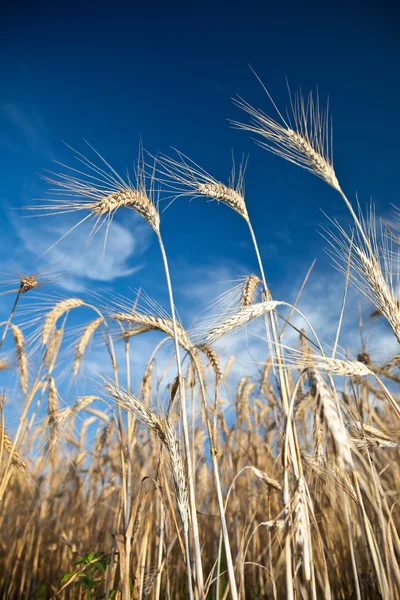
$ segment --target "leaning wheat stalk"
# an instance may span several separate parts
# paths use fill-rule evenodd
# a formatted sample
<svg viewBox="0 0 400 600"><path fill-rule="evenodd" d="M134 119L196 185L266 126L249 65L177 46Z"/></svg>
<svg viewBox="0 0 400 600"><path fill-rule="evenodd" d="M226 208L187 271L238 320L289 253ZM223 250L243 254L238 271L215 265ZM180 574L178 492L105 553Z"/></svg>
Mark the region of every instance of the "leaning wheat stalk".
<svg viewBox="0 0 400 600"><path fill-rule="evenodd" d="M177 326L172 288L167 257L161 235L159 214L152 197L154 190L153 181L150 182L150 191L148 191L147 180L145 173L142 148L140 149L136 172L136 185L132 184L129 177L125 180L96 152L97 158L101 159L99 166L78 152L75 152L75 159L82 165L84 170L67 167L67 173L56 174L51 178L46 178L48 182L54 186L54 192L61 197L50 200L47 204L37 207L37 210L50 209L61 212L83 212L87 214L69 231L71 231L91 217L94 222L90 238L107 222L106 237L115 212L123 208L131 209L145 219L157 236L165 270L171 310L173 335L175 342L175 350L180 389L180 397L186 458L188 472L193 472L190 460L190 446L185 401L185 394L182 377ZM195 545L197 580L201 595L204 586L194 489L191 480L189 480L189 492L193 534ZM48 340L48 326L43 339ZM68 230L63 237L69 233Z"/></svg>
<svg viewBox="0 0 400 600"><path fill-rule="evenodd" d="M155 433L162 444L168 451L177 498L177 506L181 518L184 531L189 590L191 590L190 550L188 534L189 528L189 506L187 490L188 486L187 475L186 475L178 441L176 437L175 429L169 421L161 421L153 411L139 401L133 394L124 392L109 382L105 383L108 395L123 406L128 412L132 412L151 430Z"/></svg>
<svg viewBox="0 0 400 600"><path fill-rule="evenodd" d="M256 141L260 146L288 161L301 167L319 177L339 193L347 206L370 255L373 256L372 246L361 223L350 202L341 187L335 172L333 163L332 138L332 129L327 109L321 109L318 96L314 100L313 93L309 94L306 102L299 92L292 99L290 95L291 114L285 119L273 101L268 91L263 86L273 105L279 117L280 121L275 120L262 111L253 107L241 98L234 101L236 105L250 116L250 124L231 121L236 128L253 133L266 141Z"/></svg>

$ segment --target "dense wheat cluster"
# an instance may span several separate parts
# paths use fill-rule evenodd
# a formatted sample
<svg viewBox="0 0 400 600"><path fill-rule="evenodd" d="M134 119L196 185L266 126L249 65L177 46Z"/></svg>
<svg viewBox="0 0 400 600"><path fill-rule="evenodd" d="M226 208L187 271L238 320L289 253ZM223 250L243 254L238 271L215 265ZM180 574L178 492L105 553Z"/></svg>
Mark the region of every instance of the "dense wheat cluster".
<svg viewBox="0 0 400 600"><path fill-rule="evenodd" d="M95 220L91 237L120 210L133 210L147 221L159 246L170 304L162 308L149 298L144 307L138 295L123 299L85 294L80 297L52 297L51 280L41 281L40 276L24 275L11 282L9 316L0 328L0 597L5 600L94 599L291 599L394 599L400 597L400 536L399 401L396 388L400 381L398 352L382 365L362 346L356 359L339 346L341 318L334 346L328 352L313 329L312 315L304 315L284 298L272 298L251 221L251 200L244 198L244 169L223 184L178 151L178 160L163 156L155 163L150 180L141 154L135 186L119 177L100 156L99 165L77 153L81 166L49 179L56 192L45 208L82 214ZM237 103L253 120L237 126L261 137L261 146L319 176L343 198L353 218L354 231L346 232L340 226L327 238L336 264L344 273L343 288L351 281L399 341L397 284L399 239L389 224L379 228L373 214L368 222L355 213L334 171L328 118L311 95L306 103L299 95L291 103L293 114L278 122L241 100ZM248 274L230 296L230 304L189 331L178 321L158 206L151 200L154 180L171 196L195 196L222 202L246 221L260 271ZM246 337L246 329L257 322L265 340L265 362L249 361L247 374L238 381L230 377L237 358L228 352L231 335ZM98 364L96 380L82 395L74 395L74 381L89 356L94 341L105 350L108 366ZM140 381L135 375L130 351L155 332L161 339L149 356ZM47 287L46 300L29 322L34 331L24 331L29 297L35 307L39 284ZM6 416L9 403L18 411L18 421L8 422ZM287 332L297 337L297 347L286 347ZM70 320L79 313L82 325L77 333ZM167 368L161 370L161 351L170 358ZM302 320L301 330L294 326L293 317Z"/></svg>

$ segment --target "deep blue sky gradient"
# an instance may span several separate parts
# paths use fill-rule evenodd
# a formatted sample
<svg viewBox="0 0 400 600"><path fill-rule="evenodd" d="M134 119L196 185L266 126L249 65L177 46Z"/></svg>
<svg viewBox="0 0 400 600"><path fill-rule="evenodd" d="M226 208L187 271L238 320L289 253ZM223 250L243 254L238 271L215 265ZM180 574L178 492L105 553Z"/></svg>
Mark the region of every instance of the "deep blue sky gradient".
<svg viewBox="0 0 400 600"><path fill-rule="evenodd" d="M16 253L23 265L33 264L14 228L20 213L10 209L30 204L46 190L36 173L52 167L52 159L70 162L70 155L62 140L83 151L85 138L121 172L135 160L140 135L148 151L170 153L170 146L177 147L219 179L227 181L231 166L231 152L250 154L246 180L247 203L262 250L268 280L276 294L300 283L313 258L319 257L314 276L325 275L331 261L323 254L324 242L317 229L327 223L319 208L346 224L351 221L339 196L320 180L255 146L246 133L231 129L227 120L246 118L230 101L237 94L273 115L275 111L247 64L255 69L281 108L287 106L286 76L293 91L301 86L306 93L318 83L321 99L329 96L334 125L334 160L339 179L351 199L357 190L362 206L372 197L380 214L388 214L391 202L397 204L400 157L398 108L400 44L395 26L399 18L393 3L367 4L355 3L245 2L239 3L99 3L20 3L3 7L0 28L0 160L2 176L0 226L2 247L10 259ZM187 291L179 297L179 286L193 278L201 288L202 273L222 265L235 278L257 268L244 220L225 207L180 198L162 215L163 231L180 302L192 303ZM167 307L161 265L156 243L151 243L140 260L147 267L130 277L109 282L118 292L126 292L127 286L144 287ZM128 228L132 222L122 211L115 220ZM134 257L127 262L133 269L138 259ZM62 227L62 216L54 220Z"/></svg>

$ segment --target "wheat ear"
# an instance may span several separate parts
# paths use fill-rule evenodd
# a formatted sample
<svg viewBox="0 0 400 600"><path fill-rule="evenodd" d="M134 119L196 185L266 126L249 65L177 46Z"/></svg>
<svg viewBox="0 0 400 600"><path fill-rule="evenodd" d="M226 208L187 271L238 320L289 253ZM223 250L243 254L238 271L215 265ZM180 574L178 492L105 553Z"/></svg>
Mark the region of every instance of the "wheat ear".
<svg viewBox="0 0 400 600"><path fill-rule="evenodd" d="M46 318L43 326L41 339L43 346L47 344L59 318L67 312L73 309L84 305L84 302L78 298L69 298L61 301L54 306L48 314Z"/></svg>
<svg viewBox="0 0 400 600"><path fill-rule="evenodd" d="M294 495L292 507L293 529L293 535L295 546L298 552L301 553L304 578L306 581L310 581L311 577L311 570L310 547L311 542L309 521L307 505L307 501L304 478L301 475L297 483L297 488Z"/></svg>
<svg viewBox="0 0 400 600"><path fill-rule="evenodd" d="M28 365L27 358L25 350L24 337L20 328L16 325L12 323L10 324L14 340L16 350L18 365L20 384L22 392L25 393L27 392L28 384Z"/></svg>
<svg viewBox="0 0 400 600"><path fill-rule="evenodd" d="M253 320L262 316L270 312L282 303L278 301L266 301L242 308L215 326L206 334L205 338L206 342L213 342L245 326Z"/></svg>
<svg viewBox="0 0 400 600"><path fill-rule="evenodd" d="M8 434L3 430L0 436L0 442L2 441L4 447L7 453L10 454L12 453L12 462L15 466L21 470L26 470L26 464L14 447L14 450L13 449L14 444Z"/></svg>
<svg viewBox="0 0 400 600"><path fill-rule="evenodd" d="M82 335L79 339L76 345L73 366L73 373L75 376L78 372L85 350L96 330L105 319L102 317L98 317L87 325Z"/></svg>
<svg viewBox="0 0 400 600"><path fill-rule="evenodd" d="M327 428L331 435L334 445L337 461L342 471L347 471L352 470L354 466L351 451L351 444L347 432L339 415L336 403L330 390L319 372L313 367L308 370L311 389L316 398L322 421L326 424Z"/></svg>
<svg viewBox="0 0 400 600"><path fill-rule="evenodd" d="M254 299L257 289L258 285L262 283L261 279L256 275L252 274L245 279L242 289L240 301L240 304L242 308L253 304Z"/></svg>
<svg viewBox="0 0 400 600"><path fill-rule="evenodd" d="M174 330L173 321L168 318L162 318L146 314L143 314L133 310L131 313L122 312L114 313L111 315L114 320L133 324L138 326L138 330L135 328L124 333L124 336L129 336L151 330L157 330L162 332L174 339ZM189 352L192 350L193 346L186 332L180 324L176 323L179 345L184 349Z"/></svg>
<svg viewBox="0 0 400 600"><path fill-rule="evenodd" d="M329 122L328 111L321 110L318 97L315 101L311 92L306 103L300 93L296 94L294 98L290 98L291 102L292 113L286 121L278 110L281 123L270 117L262 111L253 107L241 98L233 102L251 117L249 125L232 120L233 125L239 129L251 132L268 141L266 142L257 142L260 146L277 155L307 170L322 179L337 191L341 191L340 186L333 167L331 134Z"/></svg>

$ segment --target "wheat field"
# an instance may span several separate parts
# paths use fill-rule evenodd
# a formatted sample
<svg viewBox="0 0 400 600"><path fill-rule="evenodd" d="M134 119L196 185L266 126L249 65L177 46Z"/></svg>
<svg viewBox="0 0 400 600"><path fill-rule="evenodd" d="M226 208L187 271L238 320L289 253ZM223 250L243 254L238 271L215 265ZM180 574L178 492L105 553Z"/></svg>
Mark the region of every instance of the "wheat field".
<svg viewBox="0 0 400 600"><path fill-rule="evenodd" d="M162 307L140 291L128 297L90 293L62 298L53 291L56 276L45 273L6 275L1 290L9 304L9 316L0 328L0 375L2 380L0 422L0 597L5 600L94 599L313 599L400 599L400 509L399 430L400 404L396 389L400 381L400 354L380 363L362 345L355 356L340 346L342 317L332 346L323 346L309 316L297 307L307 278L293 303L272 294L251 220L251 202L245 202L245 165L221 183L183 153L153 157L140 150L134 178L122 177L91 147L86 155L74 151L74 162L45 177L50 191L48 200L27 209L48 219L67 213L76 214L76 226L91 219L91 237L107 233L117 210L132 210L152 228L163 264L169 303ZM346 290L352 288L370 304L371 319L380 319L400 343L400 309L396 294L400 238L394 225L377 219L372 209L365 218L344 193L334 168L329 114L311 94L307 99L298 94L291 98L289 117L276 110L276 119L240 99L236 103L245 118L231 125L254 135L258 145L319 177L341 197L350 212L353 226L348 230L336 221L325 237L333 263L343 274L341 317L346 309ZM258 273L249 273L192 328L186 329L180 322L163 234L163 220L158 201L160 189L179 202L194 197L223 203L245 221L258 264ZM247 374L229 386L237 357L229 349L232 336L244 342L247 332L256 323L264 344L263 361L247 363ZM96 378L77 395L73 384L94 346L103 348L106 365L99 364ZM130 353L147 339L155 342L139 379ZM7 423L7 405L17 406L18 421ZM288 331L297 344L286 346ZM164 368L160 355L169 357Z"/></svg>

